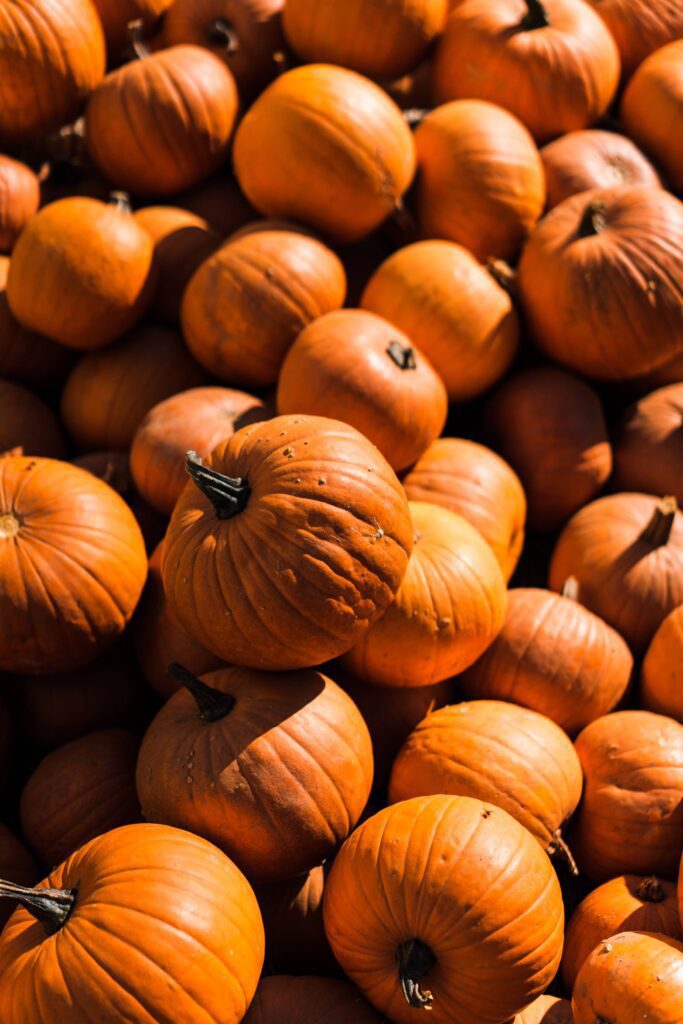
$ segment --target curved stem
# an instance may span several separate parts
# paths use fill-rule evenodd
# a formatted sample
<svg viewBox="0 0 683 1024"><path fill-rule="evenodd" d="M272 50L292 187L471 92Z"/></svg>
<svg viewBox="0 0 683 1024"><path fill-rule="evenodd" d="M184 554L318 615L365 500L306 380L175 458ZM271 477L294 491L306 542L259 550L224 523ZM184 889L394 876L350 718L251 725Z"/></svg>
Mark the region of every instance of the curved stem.
<svg viewBox="0 0 683 1024"><path fill-rule="evenodd" d="M504 260L496 258L492 258L487 261L486 267L489 273L500 287L512 297L516 296L517 288L517 278L516 271Z"/></svg>
<svg viewBox="0 0 683 1024"><path fill-rule="evenodd" d="M211 42L222 46L227 54L234 54L240 49L238 36L233 25L225 18L220 17L213 20L208 27L208 35Z"/></svg>
<svg viewBox="0 0 683 1024"><path fill-rule="evenodd" d="M577 237L582 238L594 236L604 230L607 226L606 214L607 208L605 201L595 199L585 209L577 231Z"/></svg>
<svg viewBox="0 0 683 1024"><path fill-rule="evenodd" d="M568 577L563 586L561 591L561 595L577 603L579 599L579 580L574 576Z"/></svg>
<svg viewBox="0 0 683 1024"><path fill-rule="evenodd" d="M43 888L28 888L6 881L0 881L0 897L11 899L17 902L43 924L48 935L54 934L60 930L66 922L74 908L78 893L77 888L62 890Z"/></svg>
<svg viewBox="0 0 683 1024"><path fill-rule="evenodd" d="M571 874L576 877L579 875L579 869L569 847L563 838L561 829L557 829L553 834L551 841L546 849L548 856L552 858L555 857L564 861L568 867Z"/></svg>
<svg viewBox="0 0 683 1024"><path fill-rule="evenodd" d="M232 696L209 686L177 662L172 662L167 669L167 674L181 683L193 696L197 704L201 719L208 722L215 722L223 720L233 709L237 700Z"/></svg>
<svg viewBox="0 0 683 1024"><path fill-rule="evenodd" d="M635 893L638 898L646 902L657 903L666 900L666 893L659 879L655 876L650 876L643 879L635 889Z"/></svg>
<svg viewBox="0 0 683 1024"><path fill-rule="evenodd" d="M654 548L665 546L668 542L674 525L676 513L678 509L676 497L668 495L660 500L651 519L640 536L641 540L649 544Z"/></svg>
<svg viewBox="0 0 683 1024"><path fill-rule="evenodd" d="M201 458L193 451L187 451L186 456L186 469L195 484L209 499L213 503L218 519L229 519L241 512L246 507L251 491L245 478L231 478L214 470L204 466Z"/></svg>
<svg viewBox="0 0 683 1024"><path fill-rule="evenodd" d="M394 363L402 370L417 369L417 364L413 347L403 345L399 340L392 340L389 344L386 350L387 353Z"/></svg>
<svg viewBox="0 0 683 1024"><path fill-rule="evenodd" d="M129 194L122 191L111 191L109 194L109 204L118 210L123 213L132 214L132 208Z"/></svg>
<svg viewBox="0 0 683 1024"><path fill-rule="evenodd" d="M151 56L151 51L144 37L144 23L142 19L136 19L128 22L127 29L130 46L136 58L141 60Z"/></svg>
<svg viewBox="0 0 683 1024"><path fill-rule="evenodd" d="M527 12L521 20L520 25L524 30L532 30L547 27L551 24L548 12L542 0L526 0Z"/></svg>
<svg viewBox="0 0 683 1024"><path fill-rule="evenodd" d="M420 126L430 111L426 108L408 108L403 111L403 118L410 129L413 130Z"/></svg>
<svg viewBox="0 0 683 1024"><path fill-rule="evenodd" d="M433 996L431 991L421 989L420 983L423 978L435 965L437 961L430 947L418 939L411 939L399 945L396 955L398 967L399 978L405 998L409 1006L416 1008L430 1009L433 1002Z"/></svg>

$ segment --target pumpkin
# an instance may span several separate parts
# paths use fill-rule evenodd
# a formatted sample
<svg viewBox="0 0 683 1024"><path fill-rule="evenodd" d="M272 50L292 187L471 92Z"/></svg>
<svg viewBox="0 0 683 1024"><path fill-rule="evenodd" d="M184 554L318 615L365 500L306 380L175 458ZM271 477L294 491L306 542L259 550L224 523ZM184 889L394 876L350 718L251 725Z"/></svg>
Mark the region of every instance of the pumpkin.
<svg viewBox="0 0 683 1024"><path fill-rule="evenodd" d="M632 931L626 931L612 937L595 949L584 965L577 979L572 1000L573 1024L592 1024L596 1021L617 1020L622 1024L636 1024L644 1019L653 1024L676 1024L683 1014L683 943L662 935Z"/></svg>
<svg viewBox="0 0 683 1024"><path fill-rule="evenodd" d="M592 378L621 381L641 376L668 363L683 352L683 321L680 315L683 290L680 279L683 266L683 205L665 190L638 186L625 186L582 193L564 201L546 216L526 244L518 269L517 282L519 298L535 343L551 359Z"/></svg>
<svg viewBox="0 0 683 1024"><path fill-rule="evenodd" d="M145 312L154 293L153 240L125 209L89 198L73 197L54 202L40 210L26 226L13 250L6 289L11 312L25 329L41 333L72 349L95 349L108 345L136 323Z"/></svg>
<svg viewBox="0 0 683 1024"><path fill-rule="evenodd" d="M237 178L248 199L263 215L300 221L339 242L350 242L361 239L378 227L395 209L411 183L415 170L415 148L412 135L397 106L378 86L354 72L327 64L301 66L282 75L263 92L239 125L235 139L233 158Z"/></svg>
<svg viewBox="0 0 683 1024"><path fill-rule="evenodd" d="M542 995L522 1011L514 1020L513 1024L573 1024L571 1012L571 1001L552 996Z"/></svg>
<svg viewBox="0 0 683 1024"><path fill-rule="evenodd" d="M591 4L607 25L619 48L624 80L628 79L644 59L667 44L683 36L683 11L677 0L660 0L655 4L642 0L590 0Z"/></svg>
<svg viewBox="0 0 683 1024"><path fill-rule="evenodd" d="M625 136L614 132L590 129L573 131L549 143L541 149L540 154L544 165L547 195L547 208L552 209L564 200L578 193L596 188L607 188L620 185L634 185L659 187L661 183L656 170L634 143Z"/></svg>
<svg viewBox="0 0 683 1024"><path fill-rule="evenodd" d="M576 741L576 749L582 764L585 778L584 796L575 821L573 848L579 867L593 880L602 881L624 873L653 874L676 878L683 842L683 726L672 719L645 711L620 711L597 719L582 731Z"/></svg>
<svg viewBox="0 0 683 1024"><path fill-rule="evenodd" d="M123 55L129 41L129 27L131 22L142 21L146 30L153 29L160 16L172 5L172 0L93 0L101 20L109 53L114 59Z"/></svg>
<svg viewBox="0 0 683 1024"><path fill-rule="evenodd" d="M275 671L319 665L351 648L394 598L404 574L414 538L407 498L395 475L377 449L351 426L320 417L290 416L243 428L215 449L205 464L192 453L187 459L191 481L177 502L167 533L162 563L163 585L171 608L193 639L226 661Z"/></svg>
<svg viewBox="0 0 683 1024"><path fill-rule="evenodd" d="M632 77L623 94L620 110L621 119L627 132L641 148L657 162L673 191L680 192L683 188L683 145L678 128L683 110L683 73L680 68L683 57L683 38L656 51L644 61Z"/></svg>
<svg viewBox="0 0 683 1024"><path fill-rule="evenodd" d="M138 490L145 500L165 516L170 516L187 480L185 468L185 453L192 449L205 458L218 443L245 425L268 418L268 410L261 400L244 392L222 387L201 387L179 392L156 405L147 414L140 424L133 439L130 458L131 470Z"/></svg>
<svg viewBox="0 0 683 1024"><path fill-rule="evenodd" d="M559 884L551 863L532 835L501 809L467 797L438 795L411 799L386 808L362 824L345 843L330 870L324 902L324 922L330 944L343 969L379 1011L396 1024L411 1024L419 1007L429 1007L432 1024L469 1024L507 1020L545 990L558 968L562 949L563 909Z"/></svg>
<svg viewBox="0 0 683 1024"><path fill-rule="evenodd" d="M626 411L615 444L615 479L619 489L639 491L654 494L671 494L676 496L679 504L683 504L683 382L659 389L643 397Z"/></svg>
<svg viewBox="0 0 683 1024"><path fill-rule="evenodd" d="M34 890L18 890L4 882L1 894L22 904L0 936L0 963L3 981L0 993L0 1011L4 1024L37 1024L64 1019L65 1006L72 1020L117 1024L122 1018L131 1024L169 1024L181 1020L186 1024L239 1024L256 989L264 954L263 926L252 889L230 860L205 840L175 829L151 824L135 824L116 829L89 842L55 870ZM97 966L95 981L92 976L94 962Z"/></svg>
<svg viewBox="0 0 683 1024"><path fill-rule="evenodd" d="M325 935L322 914L325 874L323 866L317 866L305 874L276 883L254 887L263 919L266 936L266 956L268 963L279 971L302 973L313 970L322 975L335 972L336 964Z"/></svg>
<svg viewBox="0 0 683 1024"><path fill-rule="evenodd" d="M474 527L463 518L447 509L425 502L410 502L410 510L415 532L414 545L406 573L396 596L383 615L342 659L342 664L356 676L373 685L396 687L428 686L458 674L475 662L492 642L503 625L507 603L506 583L493 552Z"/></svg>
<svg viewBox="0 0 683 1024"><path fill-rule="evenodd" d="M389 786L389 803L440 793L471 797L502 808L528 830L548 853L571 858L562 839L562 827L575 811L581 797L582 783L581 765L571 742L564 732L551 720L529 709L498 701L479 700L454 705L431 712L411 733L395 760Z"/></svg>
<svg viewBox="0 0 683 1024"><path fill-rule="evenodd" d="M40 184L37 177L29 167L0 153L0 252L10 252L23 228L37 211L40 204Z"/></svg>
<svg viewBox="0 0 683 1024"><path fill-rule="evenodd" d="M640 682L640 696L642 705L645 709L667 715L683 723L683 606L679 605L664 619L655 633L643 659Z"/></svg>
<svg viewBox="0 0 683 1024"><path fill-rule="evenodd" d="M134 734L120 729L105 729L91 732L52 751L38 765L28 779L21 794L20 811L22 832L29 845L44 865L58 864L87 841L112 829L139 821L140 813L135 786L135 769L140 739Z"/></svg>
<svg viewBox="0 0 683 1024"><path fill-rule="evenodd" d="M162 322L174 325L179 322L180 308L183 292L197 268L217 249L221 241L219 233L205 220L188 211L176 207L164 206L152 206L138 211L134 218L153 238L155 245L155 257L158 279L151 310Z"/></svg>
<svg viewBox="0 0 683 1024"><path fill-rule="evenodd" d="M0 9L0 79L4 84L0 114L0 149L34 143L44 134L77 118L82 102L103 77L105 69L105 46L101 24L91 0L69 0L68 9L61 0L4 0Z"/></svg>
<svg viewBox="0 0 683 1024"><path fill-rule="evenodd" d="M51 459L18 456L0 460L0 670L22 674L59 673L87 665L122 633L138 602L146 576L146 557L142 535L130 509L113 490L80 468Z"/></svg>
<svg viewBox="0 0 683 1024"><path fill-rule="evenodd" d="M0 255L0 376L15 381L32 385L36 387L47 385L53 386L62 382L67 373L73 358L73 353L56 343L40 335L29 332L20 325L10 310L6 294L6 283L9 272L10 258Z"/></svg>
<svg viewBox="0 0 683 1024"><path fill-rule="evenodd" d="M281 414L303 413L329 416L353 425L376 445L394 469L401 470L411 465L442 432L448 413L448 396L443 382L424 355L405 334L384 318L362 310L346 309L320 317L303 330L287 353L279 376L276 407Z"/></svg>
<svg viewBox="0 0 683 1024"><path fill-rule="evenodd" d="M652 876L646 877L627 875L612 879L589 893L573 913L568 925L562 959L562 978L567 989L572 992L579 971L594 949L614 935L625 930L660 933L675 938L680 937L681 929L678 914L676 884Z"/></svg>
<svg viewBox="0 0 683 1024"><path fill-rule="evenodd" d="M60 458L65 455L65 440L59 423L49 407L28 389L0 378L0 453L15 447L21 447L26 454Z"/></svg>
<svg viewBox="0 0 683 1024"><path fill-rule="evenodd" d="M143 325L106 350L88 353L77 362L69 376L62 394L60 407L63 423L79 450L116 449L124 450L130 447L136 432L145 416L158 402L183 390L206 383L208 377L190 355L178 334L166 328Z"/></svg>
<svg viewBox="0 0 683 1024"><path fill-rule="evenodd" d="M189 43L209 49L227 65L235 78L241 97L252 97L263 89L281 70L284 46L280 17L284 0L173 0L164 20L161 38L163 45L168 46Z"/></svg>
<svg viewBox="0 0 683 1024"><path fill-rule="evenodd" d="M161 572L163 541L161 541L150 556L147 583L134 624L134 640L138 665L147 681L164 701L180 688L180 683L167 673L169 665L174 662L181 662L192 674L201 675L220 667L221 661L189 636L180 624L170 608L164 593Z"/></svg>
<svg viewBox="0 0 683 1024"><path fill-rule="evenodd" d="M574 515L560 535L552 555L549 570L549 588L559 591L570 576L576 577L578 584L578 600L616 629L638 655L643 653L663 619L679 604L683 603L683 518L673 498L658 499L644 494L624 493L607 496L586 506Z"/></svg>
<svg viewBox="0 0 683 1024"><path fill-rule="evenodd" d="M526 499L519 479L509 465L493 451L477 443L458 438L442 438L434 442L403 479L403 485L409 500L427 502L445 507L461 516L474 526L491 548L507 581L512 576L522 549L526 512Z"/></svg>
<svg viewBox="0 0 683 1024"><path fill-rule="evenodd" d="M241 192L235 180L225 176L224 172L203 181L198 185L176 197L177 204L207 222L225 238L255 217L256 213Z"/></svg>
<svg viewBox="0 0 683 1024"><path fill-rule="evenodd" d="M175 671L184 687L163 706L145 734L138 761L137 788L143 813L146 819L178 826L203 836L225 851L253 882L278 882L309 870L334 852L354 826L364 808L370 792L373 770L371 739L361 715L349 697L334 682L314 669L283 675L229 667L210 673L201 679L178 667Z"/></svg>
<svg viewBox="0 0 683 1024"><path fill-rule="evenodd" d="M479 99L500 105L520 119L539 143L591 125L608 109L619 83L620 67L619 53L615 41L599 16L580 0L503 0L492 7L488 0L463 0L452 13L434 59L434 88L437 102L464 99Z"/></svg>
<svg viewBox="0 0 683 1024"><path fill-rule="evenodd" d="M283 11L283 26L288 43L303 63L320 61L351 68L371 78L388 81L401 77L414 69L426 54L430 45L443 28L447 15L447 0L381 0L375 3L364 0L347 0L342 10L336 0L286 0Z"/></svg>
<svg viewBox="0 0 683 1024"><path fill-rule="evenodd" d="M264 977L259 984L254 999L244 1020L244 1024L280 1024L284 1021L297 1024L382 1024L382 1018L362 997L356 988L346 980L308 976L295 977L285 976Z"/></svg>
<svg viewBox="0 0 683 1024"><path fill-rule="evenodd" d="M250 233L226 244L204 262L191 279L183 298L181 316L183 332L189 348L197 360L213 374L232 385L259 388L267 387L275 383L287 351L300 331L310 322L342 305L346 294L346 279L342 265L337 256L318 240L297 231L268 230Z"/></svg>
<svg viewBox="0 0 683 1024"><path fill-rule="evenodd" d="M515 469L523 485L528 505L528 521L531 528L544 532L556 532L576 510L596 497L610 476L612 468L612 452L600 398L590 386L571 374L553 367L541 367L523 370L507 379L486 404L487 425L496 445L496 449Z"/></svg>
<svg viewBox="0 0 683 1024"><path fill-rule="evenodd" d="M234 79L223 63L205 48L193 46L176 46L131 62L110 73L89 98L85 115L85 133L88 153L98 170L118 187L133 193L152 196L172 194L191 187L216 170L226 159L237 114L238 98Z"/></svg>
<svg viewBox="0 0 683 1024"><path fill-rule="evenodd" d="M12 883L23 886L31 886L39 880L41 872L30 853L9 828L4 824L0 822L0 877ZM4 926L14 910L9 903L0 903L0 932Z"/></svg>
<svg viewBox="0 0 683 1024"><path fill-rule="evenodd" d="M513 259L542 213L545 203L544 173L540 156L528 131L516 118L498 106L478 100L460 100L437 107L424 118L415 132L418 168L416 195L418 226L422 237L446 239L464 246L481 262L491 258Z"/></svg>
<svg viewBox="0 0 683 1024"><path fill-rule="evenodd" d="M501 631L487 650L461 679L470 698L508 701L547 716L572 736L592 721L613 710L625 694L631 678L633 658L627 645L620 635L602 620L570 597L535 588L518 588L509 591L507 616ZM571 592L571 583L564 591Z"/></svg>

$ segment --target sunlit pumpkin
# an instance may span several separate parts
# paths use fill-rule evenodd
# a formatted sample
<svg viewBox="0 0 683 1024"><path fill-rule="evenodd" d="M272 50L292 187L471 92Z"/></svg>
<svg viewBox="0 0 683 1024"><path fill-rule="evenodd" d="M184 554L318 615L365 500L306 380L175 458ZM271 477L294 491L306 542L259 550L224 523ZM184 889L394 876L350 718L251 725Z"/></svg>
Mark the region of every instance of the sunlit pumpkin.
<svg viewBox="0 0 683 1024"><path fill-rule="evenodd" d="M648 648L642 663L640 683L640 698L643 708L672 717L683 724L683 604L681 604L664 619L655 633Z"/></svg>
<svg viewBox="0 0 683 1024"><path fill-rule="evenodd" d="M666 180L675 192L683 190L683 142L679 128L683 111L683 38L656 51L646 59L634 74L623 95L620 111L621 117L627 132L662 168ZM683 32L683 12L681 16Z"/></svg>
<svg viewBox="0 0 683 1024"><path fill-rule="evenodd" d="M540 152L544 167L547 193L547 206L550 210L572 195L595 188L608 188L621 185L638 185L659 187L661 183L658 173L645 156L630 139L615 132L591 129L573 131L544 146Z"/></svg>

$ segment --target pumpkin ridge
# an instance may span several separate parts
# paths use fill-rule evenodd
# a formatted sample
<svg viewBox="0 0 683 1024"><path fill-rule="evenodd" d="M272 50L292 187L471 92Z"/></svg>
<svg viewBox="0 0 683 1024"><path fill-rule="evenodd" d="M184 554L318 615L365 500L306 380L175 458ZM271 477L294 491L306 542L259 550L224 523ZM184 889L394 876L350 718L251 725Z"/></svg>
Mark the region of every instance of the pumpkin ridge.
<svg viewBox="0 0 683 1024"><path fill-rule="evenodd" d="M345 823L342 829L342 836L349 834L352 824L346 802L339 786L329 774L323 766L319 766L338 800ZM308 760L318 766L318 762L314 755L305 745L302 739L294 734L291 728L287 728L287 723L283 723L281 728L290 743L304 752ZM335 837L339 842L339 837Z"/></svg>

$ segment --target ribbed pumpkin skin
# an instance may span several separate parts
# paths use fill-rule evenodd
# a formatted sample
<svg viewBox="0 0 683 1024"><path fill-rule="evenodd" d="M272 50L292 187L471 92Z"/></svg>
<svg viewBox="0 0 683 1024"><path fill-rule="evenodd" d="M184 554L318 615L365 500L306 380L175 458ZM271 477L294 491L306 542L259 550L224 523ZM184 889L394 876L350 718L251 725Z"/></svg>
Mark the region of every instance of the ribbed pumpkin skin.
<svg viewBox="0 0 683 1024"><path fill-rule="evenodd" d="M675 938L680 938L681 928L678 914L676 885L672 882L641 876L627 875L615 878L594 889L579 905L570 919L566 932L562 963L562 977L567 990L572 991L579 971L594 949L601 943L626 930L660 933Z"/></svg>
<svg viewBox="0 0 683 1024"><path fill-rule="evenodd" d="M534 588L518 588L509 591L507 616L501 631L488 649L463 676L462 682L470 698L508 701L547 716L572 736L592 721L613 710L625 693L631 678L633 659L628 646L618 633L578 602L552 592Z"/></svg>
<svg viewBox="0 0 683 1024"><path fill-rule="evenodd" d="M683 352L683 326L679 312L683 296L680 273L683 266L683 204L662 189L626 186L579 194L561 203L536 228L522 254L517 279L520 298L535 343L548 357L578 372L601 380L628 380L655 370ZM581 238L584 223L587 234Z"/></svg>
<svg viewBox="0 0 683 1024"><path fill-rule="evenodd" d="M434 442L403 479L403 486L410 501L429 502L444 507L460 515L475 527L490 546L507 580L512 576L522 549L526 511L526 499L519 479L509 465L494 452L477 443L457 438L441 438Z"/></svg>
<svg viewBox="0 0 683 1024"><path fill-rule="evenodd" d="M376 80L390 81L399 78L414 69L425 55L430 44L442 29L447 18L447 0L382 0L370 3L366 0L347 0L342 11L336 0L287 0L283 12L283 26L287 40L296 54L305 63L320 61L345 66Z"/></svg>
<svg viewBox="0 0 683 1024"><path fill-rule="evenodd" d="M266 956L271 969L299 974L314 970L320 975L332 973L337 969L324 929L322 911L325 877L324 866L318 866L311 869L307 874L268 885L255 886L255 892L263 919L266 936Z"/></svg>
<svg viewBox="0 0 683 1024"><path fill-rule="evenodd" d="M442 432L448 413L448 396L443 382L427 358L411 339L382 317L362 310L347 309L327 314L307 326L289 349L281 369L277 392L277 407L280 414L303 413L328 416L351 424L375 444L395 470L402 470L414 463Z"/></svg>
<svg viewBox="0 0 683 1024"><path fill-rule="evenodd" d="M0 252L10 252L20 232L38 209L40 202L40 185L37 177L29 167L4 155L0 155Z"/></svg>
<svg viewBox="0 0 683 1024"><path fill-rule="evenodd" d="M428 113L415 132L418 167L416 198L419 230L422 237L446 239L464 246L481 261L491 258L513 259L542 213L545 203L545 187L542 162L532 139L525 127L513 116L498 106L478 100L460 100L440 106Z"/></svg>
<svg viewBox="0 0 683 1024"><path fill-rule="evenodd" d="M285 1021L300 1024L381 1024L383 1019L362 997L355 986L339 979L308 976L294 977L281 975L263 978L258 986L255 997L244 1020L244 1024L281 1024Z"/></svg>
<svg viewBox="0 0 683 1024"><path fill-rule="evenodd" d="M460 401L476 397L498 380L512 363L518 349L519 327L517 316L510 297L466 249L451 242L437 240L414 243L393 254L377 269L368 282L361 300L361 307L384 317L406 333L425 354L445 383L451 401Z"/></svg>
<svg viewBox="0 0 683 1024"><path fill-rule="evenodd" d="M147 29L153 28L156 21L171 5L174 0L93 0L94 4L98 11L103 27L109 53L115 58L121 55L129 39L128 26L130 22L141 19Z"/></svg>
<svg viewBox="0 0 683 1024"><path fill-rule="evenodd" d="M642 664L640 684L640 699L643 706L648 710L669 716L683 723L683 606L678 606L662 621L649 646Z"/></svg>
<svg viewBox="0 0 683 1024"><path fill-rule="evenodd" d="M245 878L222 853L198 837L159 825L137 824L115 830L89 842L49 875L41 885L63 889L78 888L77 905L55 941L28 911L18 909L0 938L0 962L3 978L0 1007L4 1024L45 1024L46 1020L61 1021L66 1008L69 1024L126 1020L132 1024L174 1024L180 1020L187 1024L239 1024L255 991L263 961L263 929L255 897ZM99 965L95 977L91 974L94 960Z"/></svg>
<svg viewBox="0 0 683 1024"><path fill-rule="evenodd" d="M225 668L202 677L208 685L235 698L234 709L217 722L203 721L193 695L184 689L172 696L153 721L143 741L138 762L137 787L144 816L149 820L172 824L203 836L224 850L253 882L274 882L293 877L321 863L344 840L363 811L372 785L373 762L370 735L356 706L336 684L315 670L284 675L261 673L239 668Z"/></svg>
<svg viewBox="0 0 683 1024"><path fill-rule="evenodd" d="M415 171L415 148L412 135L394 102L376 85L353 72L320 63L297 68L279 77L258 99L241 122L236 135L233 156L236 175L247 198L266 216L290 218L314 228L338 242L353 242L369 234L389 216L412 181Z"/></svg>
<svg viewBox="0 0 683 1024"><path fill-rule="evenodd" d="M591 125L605 112L615 93L619 81L620 61L616 44L602 21L587 5L576 0L542 0L550 24L526 28L523 19L529 16L530 6L522 0L504 0L493 6L486 0L463 0L451 16L436 53L434 67L434 90L438 102L474 98L499 104L520 119L539 142Z"/></svg>
<svg viewBox="0 0 683 1024"><path fill-rule="evenodd" d="M575 741L585 776L584 796L575 821L572 848L580 868L593 880L602 881L623 873L652 874L675 879L683 846L683 726L672 719L644 711L622 711L601 718L587 726Z"/></svg>
<svg viewBox="0 0 683 1024"><path fill-rule="evenodd" d="M546 988L558 968L562 947L563 910L559 884L551 863L530 833L499 808L468 798L441 795L410 800L382 810L360 826L345 843L329 874L324 904L325 927L334 952L344 970L379 1011L398 1024L411 1024L417 1014L402 994L395 957L399 944L416 938L430 947L438 963L424 978L422 984L434 997L429 1019L435 1024L493 1024L512 1017Z"/></svg>
<svg viewBox="0 0 683 1024"><path fill-rule="evenodd" d="M75 354L64 347L40 335L30 333L21 326L11 312L6 294L6 285L10 263L9 257L0 255L0 375L15 382L36 385L48 384L53 387L64 379Z"/></svg>
<svg viewBox="0 0 683 1024"><path fill-rule="evenodd" d="M683 507L683 382L659 389L643 397L628 410L621 425L615 444L615 482L621 490L640 491L658 495L673 494Z"/></svg>
<svg viewBox="0 0 683 1024"><path fill-rule="evenodd" d="M348 650L392 601L405 572L414 537L407 499L393 472L378 451L352 427L319 417L283 417L245 428L214 450L207 464L228 476L245 479L252 490L245 509L229 520L219 520L210 501L190 482L176 504L167 535L162 565L164 587L172 610L196 640L225 660L260 668L280 670L318 665Z"/></svg>
<svg viewBox="0 0 683 1024"><path fill-rule="evenodd" d="M560 535L552 555L549 570L549 588L559 592L570 575L578 580L578 600L616 629L636 654L644 653L658 627L671 610L683 602L683 512L676 512L668 542L658 544L647 539L646 530L659 515L657 498L635 493L620 493L602 498L586 506L574 515Z"/></svg>
<svg viewBox="0 0 683 1024"><path fill-rule="evenodd" d="M550 845L554 834L571 817L579 802L582 786L581 766L569 738L555 723L531 710L502 702L484 700L454 705L432 712L411 733L395 761L389 787L389 802L394 803L414 797L443 793L483 800L505 810L530 832L544 849Z"/></svg>
<svg viewBox="0 0 683 1024"><path fill-rule="evenodd" d="M592 129L571 132L544 146L540 152L544 167L547 193L547 208L551 209L573 195L596 188L607 188L623 185L635 185L657 187L661 185L658 173L645 156L630 139L617 133Z"/></svg>
<svg viewBox="0 0 683 1024"><path fill-rule="evenodd" d="M7 283L7 297L12 313L25 329L40 333L68 347L85 350L99 348L109 344L134 325L145 312L152 298L154 279L152 238L130 216L115 207L90 198L72 197L51 203L32 218L14 248Z"/></svg>
<svg viewBox="0 0 683 1024"><path fill-rule="evenodd" d="M514 1018L513 1024L573 1024L570 1001L553 996L541 995L523 1011Z"/></svg>
<svg viewBox="0 0 683 1024"><path fill-rule="evenodd" d="M90 662L124 630L140 597L147 572L144 542L137 523L124 501L110 488L81 469L55 460L12 456L0 462L0 670L25 674L54 673L78 668Z"/></svg>
<svg viewBox="0 0 683 1024"><path fill-rule="evenodd" d="M15 147L25 143L35 143L40 136L74 119L87 95L103 77L105 69L105 47L101 24L91 0L70 0L67 9L62 0L14 0L3 3L0 12L0 80L3 84L0 112L0 147Z"/></svg>
<svg viewBox="0 0 683 1024"><path fill-rule="evenodd" d="M225 244L199 268L191 280L183 298L181 316L184 337L195 358L213 374L233 386L261 388L275 384L286 353L300 331L315 319L342 306L346 293L346 277L340 260L327 246L306 234L294 231L269 230L250 233Z"/></svg>
<svg viewBox="0 0 683 1024"><path fill-rule="evenodd" d="M43 864L49 866L58 864L86 842L115 828L140 821L140 809L135 787L135 771L140 740L134 733L116 729L95 731L56 749L46 756L29 777L21 794L20 811L22 832L27 842Z"/></svg>
<svg viewBox="0 0 683 1024"><path fill-rule="evenodd" d="M89 155L102 174L116 186L133 193L153 196L171 194L193 186L218 168L226 158L237 113L238 97L233 77L221 61L202 47L178 46L132 62L110 73L89 99L85 119L86 141Z"/></svg>
<svg viewBox="0 0 683 1024"><path fill-rule="evenodd" d="M19 447L28 455L35 455L61 459L66 453L65 439L60 425L48 405L27 389L0 378L0 453Z"/></svg>
<svg viewBox="0 0 683 1024"><path fill-rule="evenodd" d="M594 951L584 965L577 979L572 1000L573 1024L593 1024L597 1020L607 1019L616 1020L621 1024L638 1024L645 1019L651 1024L677 1024L683 1015L683 943L661 935L640 932L626 931L612 937Z"/></svg>
<svg viewBox="0 0 683 1024"><path fill-rule="evenodd" d="M0 878L21 885L32 886L41 878L41 871L30 853L9 828L0 822ZM3 900L0 904L0 931L15 909L13 902Z"/></svg>
<svg viewBox="0 0 683 1024"><path fill-rule="evenodd" d="M683 11L677 0L660 0L655 4L645 0L588 0L606 23L616 41L620 51L624 81L629 79L640 63L653 52L683 36Z"/></svg>

